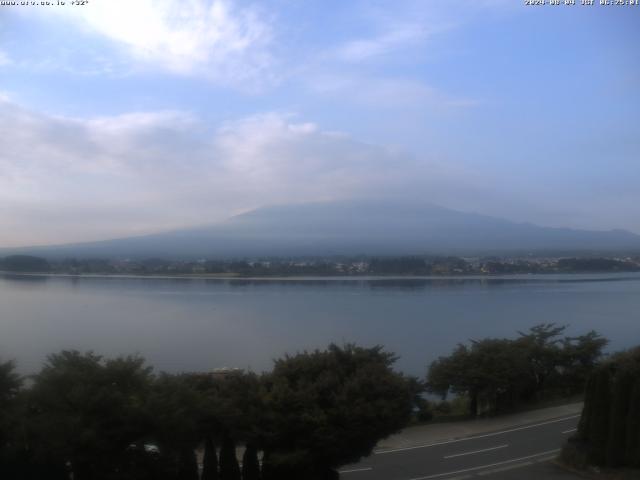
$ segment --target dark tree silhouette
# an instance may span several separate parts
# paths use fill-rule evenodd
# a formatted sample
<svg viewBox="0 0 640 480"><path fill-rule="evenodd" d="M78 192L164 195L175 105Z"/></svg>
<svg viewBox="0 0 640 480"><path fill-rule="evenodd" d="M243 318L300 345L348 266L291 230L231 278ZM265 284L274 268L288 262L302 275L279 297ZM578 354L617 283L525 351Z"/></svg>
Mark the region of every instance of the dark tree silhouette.
<svg viewBox="0 0 640 480"><path fill-rule="evenodd" d="M194 450L188 448L184 448L180 453L178 480L199 480L197 461L196 456Z"/></svg>
<svg viewBox="0 0 640 480"><path fill-rule="evenodd" d="M242 480L260 480L260 467L258 457L258 452L256 447L252 444L247 444L245 451L243 455L242 470Z"/></svg>
<svg viewBox="0 0 640 480"><path fill-rule="evenodd" d="M13 272L48 272L51 268L50 264L43 258L26 255L13 255L0 260L0 270L5 270Z"/></svg>
<svg viewBox="0 0 640 480"><path fill-rule="evenodd" d="M416 384L390 369L395 360L394 355L383 351L382 347L360 348L353 345L344 346L330 345L327 351L307 352L277 360L271 375L265 378L265 406L267 414L266 429L269 433L264 440L268 475L264 474L264 478L303 478L311 480L332 477L339 466L359 460L363 456L368 455L379 440L397 431L406 425L411 416Z"/></svg>
<svg viewBox="0 0 640 480"><path fill-rule="evenodd" d="M74 351L64 351L58 354L51 355L40 373L34 377L34 385L29 393L30 415L30 440L35 458L51 458L59 469L70 463L75 480L107 478L115 472L122 470L127 463L127 450L144 432L143 407L148 389L150 370L141 358L130 357L107 360L90 352L85 354Z"/></svg>
<svg viewBox="0 0 640 480"><path fill-rule="evenodd" d="M17 399L18 394L22 385L22 379L15 371L15 363L10 361L0 363L0 478L13 478L24 463L23 459L17 457L23 457L25 453L19 444L19 425L16 418L18 412L19 406Z"/></svg>
<svg viewBox="0 0 640 480"><path fill-rule="evenodd" d="M579 394L583 391L587 378L602 357L602 350L608 342L593 331L578 337L560 337L566 327L559 327L552 323L536 325L516 339L494 339L472 340L469 345L459 344L449 356L440 357L431 364L427 376L427 387L429 391L445 398L449 392L469 397L469 414L474 417L480 413L507 411L522 403Z"/></svg>
<svg viewBox="0 0 640 480"><path fill-rule="evenodd" d="M628 466L633 467L640 467L640 378L640 346L616 355L596 368L589 379L585 396L585 403L577 434L570 440L563 453L566 458L584 458L583 463L614 467Z"/></svg>
<svg viewBox="0 0 640 480"><path fill-rule="evenodd" d="M218 469L218 460L215 445L213 441L210 436L207 436L205 443L205 447L203 461L203 469L202 473L201 480L219 480Z"/></svg>
<svg viewBox="0 0 640 480"><path fill-rule="evenodd" d="M225 435L223 438L220 455L220 480L241 480L241 474L236 455L236 445L229 435Z"/></svg>

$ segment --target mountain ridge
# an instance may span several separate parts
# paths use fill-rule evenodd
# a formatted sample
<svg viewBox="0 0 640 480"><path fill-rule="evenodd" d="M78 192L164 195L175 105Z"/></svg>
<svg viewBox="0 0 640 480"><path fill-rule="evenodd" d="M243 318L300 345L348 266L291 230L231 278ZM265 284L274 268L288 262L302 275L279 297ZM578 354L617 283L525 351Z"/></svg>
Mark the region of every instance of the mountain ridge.
<svg viewBox="0 0 640 480"><path fill-rule="evenodd" d="M596 251L640 250L640 235L621 229L602 231L540 226L526 222L515 222L501 218L459 211L428 203L375 201L359 200L266 206L237 215L218 223L160 233L90 242L45 246L0 249L0 254L26 253L49 257L124 257L215 258L283 256L394 255L497 253L501 252Z"/></svg>

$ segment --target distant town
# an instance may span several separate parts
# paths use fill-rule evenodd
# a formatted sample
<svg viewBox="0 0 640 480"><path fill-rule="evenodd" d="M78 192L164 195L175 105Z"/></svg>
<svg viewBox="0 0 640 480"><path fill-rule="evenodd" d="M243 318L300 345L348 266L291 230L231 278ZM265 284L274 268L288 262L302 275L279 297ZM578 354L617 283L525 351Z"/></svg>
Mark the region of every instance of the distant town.
<svg viewBox="0 0 640 480"><path fill-rule="evenodd" d="M640 272L640 255L616 257L496 257L418 256L334 258L282 258L215 260L209 259L187 260L173 260L156 258L140 259L74 259L52 260L26 255L14 255L0 259L0 270L5 272L46 273L76 275L90 274L121 275L162 275L254 277L271 276L428 276L473 275L536 274L563 273L625 272Z"/></svg>

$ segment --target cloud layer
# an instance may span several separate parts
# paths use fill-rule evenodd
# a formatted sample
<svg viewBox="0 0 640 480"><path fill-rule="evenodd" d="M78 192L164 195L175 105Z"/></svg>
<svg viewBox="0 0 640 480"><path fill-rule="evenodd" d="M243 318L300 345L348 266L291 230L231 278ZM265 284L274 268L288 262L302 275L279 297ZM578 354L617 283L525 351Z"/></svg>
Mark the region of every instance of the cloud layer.
<svg viewBox="0 0 640 480"><path fill-rule="evenodd" d="M57 8L56 12L92 34L100 35L120 46L124 55L130 55L138 62L184 75L194 75L225 84L246 84L263 83L272 73L273 58L269 49L272 39L272 28L260 9L254 6L241 7L237 3L226 0L203 1L199 0L184 0L177 2L170 0L93 0L84 8Z"/></svg>
<svg viewBox="0 0 640 480"><path fill-rule="evenodd" d="M142 112L84 119L59 117L35 113L8 101L0 101L0 119L4 125L11 125L12 135L0 136L0 222L5 227L0 234L0 245L32 244L35 237L39 243L75 241L144 233L183 226L209 223L255 207L271 204L326 200L358 196L389 195L424 189L440 190L448 174L443 167L419 161L401 152L359 142L344 134L323 130L315 124L297 121L294 116L284 113L259 114L216 126L208 125L192 115L176 111Z"/></svg>
<svg viewBox="0 0 640 480"><path fill-rule="evenodd" d="M455 208L554 226L639 229L637 141L635 131L638 97L632 80L638 78L637 29L615 9L579 9L575 12L527 10L509 0L480 0L472 4L416 0L273 2L246 0L92 0L87 7L6 7L0 22L0 119L5 127L0 146L0 245L44 243L107 238L211 222L260 205L361 196L409 196ZM578 42L571 52L554 48L559 42ZM611 86L594 97L593 85Z"/></svg>
<svg viewBox="0 0 640 480"><path fill-rule="evenodd" d="M449 207L549 225L583 227L624 225L633 213L635 191L611 196L605 186L596 205L576 193L574 200L563 197L564 190L555 190L556 180L526 186L509 180L509 173L464 169L459 162L414 156L402 150L361 142L346 133L331 131L286 112L271 112L242 117L214 125L189 112L166 110L80 118L56 116L27 109L5 97L0 97L0 122L10 127L0 141L0 246L63 243L128 236L216 222L259 206L366 197L413 199L441 204Z"/></svg>

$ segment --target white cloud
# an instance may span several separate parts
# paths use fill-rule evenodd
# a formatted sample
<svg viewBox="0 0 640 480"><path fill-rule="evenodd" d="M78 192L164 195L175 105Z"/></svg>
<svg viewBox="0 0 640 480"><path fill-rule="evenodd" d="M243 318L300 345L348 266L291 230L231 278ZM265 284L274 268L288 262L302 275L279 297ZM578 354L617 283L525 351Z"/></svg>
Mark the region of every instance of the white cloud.
<svg viewBox="0 0 640 480"><path fill-rule="evenodd" d="M447 93L431 85L427 80L410 72L430 54L429 41L432 37L452 30L456 24L449 15L444 15L439 7L426 2L408 2L400 4L367 5L359 15L366 30L374 30L371 34L349 39L311 58L304 67L298 70L310 91L347 102L374 108L413 109L445 109L475 106L478 101Z"/></svg>
<svg viewBox="0 0 640 480"><path fill-rule="evenodd" d="M459 4L451 2L432 2L421 0L408 0L398 2L388 1L378 2L365 2L357 8L356 29L370 34L360 33L329 50L327 56L336 60L353 63L378 60L383 61L390 60L395 61L398 57L416 61L415 55L408 56L418 50L422 59L430 53L429 42L433 37L447 33L457 28L474 12L485 8L475 4Z"/></svg>
<svg viewBox="0 0 640 480"><path fill-rule="evenodd" d="M214 127L187 113L174 111L135 112L122 115L84 119L59 117L32 112L6 100L0 100L0 123L12 132L0 138L0 246L79 241L131 235L214 222L258 206L360 197L409 197L453 207L514 218L550 222L535 216L536 206L522 199L542 197L557 210L567 211L575 217L582 212L601 226L613 225L607 209L596 210L586 191L573 202L551 195L545 197L542 183L525 188L493 170L470 172L451 159L446 163L414 157L401 150L362 143L344 133L326 131L314 123L300 121L292 114L275 112L251 116ZM618 189L598 197L598 205L608 205L620 195ZM623 204L632 205L633 190ZM629 214L632 209L621 206L620 211Z"/></svg>
<svg viewBox="0 0 640 480"><path fill-rule="evenodd" d="M326 132L313 123L297 121L290 113L270 113L252 116L216 127L207 125L191 115L179 112L141 112L109 117L83 119L56 117L36 113L6 101L0 101L0 121L16 133L0 138L0 245L43 243L97 239L149 232L216 221L248 209L268 204L313 201L399 192L431 187L435 191L448 173L440 167L418 161L403 153L358 142L345 134Z"/></svg>
<svg viewBox="0 0 640 480"><path fill-rule="evenodd" d="M439 55L433 41L435 37L453 34L464 25L498 12L511 12L516 9L510 0L479 0L475 2L430 2L422 0L408 0L401 2L385 0L377 2L356 3L354 19L354 30L361 32L314 55L297 72L311 91L348 102L373 107L406 109L411 108L446 109L476 107L481 101L462 94L448 92L446 86L436 86L423 74L416 75L415 68L430 57Z"/></svg>
<svg viewBox="0 0 640 480"><path fill-rule="evenodd" d="M351 40L335 49L334 54L337 59L349 62L358 62L384 55L388 55L396 50L418 45L425 40L431 32L423 26L414 24L407 24L405 25L397 26L371 38Z"/></svg>
<svg viewBox="0 0 640 480"><path fill-rule="evenodd" d="M135 0L93 0L84 8L59 8L55 10L89 31L103 36L122 46L138 61L149 63L179 74L203 76L212 80L224 83L256 83L271 75L270 70L273 60L268 48L272 39L272 28L256 8L241 7L227 0Z"/></svg>

